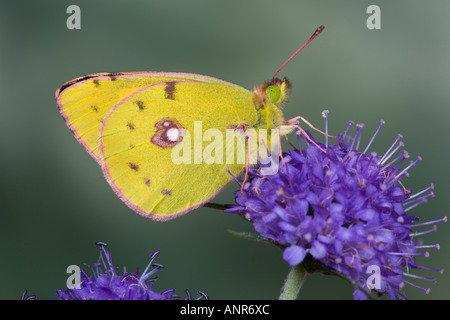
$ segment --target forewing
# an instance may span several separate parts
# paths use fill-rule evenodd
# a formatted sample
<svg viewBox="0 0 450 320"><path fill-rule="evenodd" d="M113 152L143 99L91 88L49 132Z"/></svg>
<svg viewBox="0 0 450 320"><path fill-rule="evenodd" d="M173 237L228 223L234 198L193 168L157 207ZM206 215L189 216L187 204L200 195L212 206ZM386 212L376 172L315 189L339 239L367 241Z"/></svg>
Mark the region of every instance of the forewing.
<svg viewBox="0 0 450 320"><path fill-rule="evenodd" d="M201 75L185 73L155 72L131 72L127 73L101 73L84 76L68 82L59 88L56 92L56 100L61 114L72 132L77 139L94 159L101 164L100 159L98 139L100 126L106 116L117 103L126 97L142 89L151 85L172 81L186 80L199 81L211 83L219 83L231 86L238 87L222 80L211 77Z"/></svg>

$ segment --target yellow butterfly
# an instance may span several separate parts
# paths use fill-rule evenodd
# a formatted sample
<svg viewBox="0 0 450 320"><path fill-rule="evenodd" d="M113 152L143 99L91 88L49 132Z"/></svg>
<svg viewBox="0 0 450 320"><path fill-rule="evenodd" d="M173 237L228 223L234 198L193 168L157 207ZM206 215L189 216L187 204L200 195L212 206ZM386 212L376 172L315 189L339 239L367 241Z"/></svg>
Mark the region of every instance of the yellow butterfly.
<svg viewBox="0 0 450 320"><path fill-rule="evenodd" d="M238 177L246 166L237 160L239 144L249 139L261 142L256 134L246 134L252 129L289 129L279 131L279 135L287 134L293 127L284 120L281 108L288 98L290 85L287 79L281 80L275 77L285 64L324 29L321 25L313 35L278 71L272 80L254 88L253 92L231 83L211 77L197 74L165 72L130 72L100 73L84 76L65 83L56 92L57 105L66 123L76 138L102 168L107 180L117 195L131 208L143 216L162 221L171 219L198 207L209 201L233 179L230 173ZM221 143L219 136L228 137L230 131L237 134ZM203 148L204 141L213 141ZM270 137L265 141L270 144Z"/></svg>

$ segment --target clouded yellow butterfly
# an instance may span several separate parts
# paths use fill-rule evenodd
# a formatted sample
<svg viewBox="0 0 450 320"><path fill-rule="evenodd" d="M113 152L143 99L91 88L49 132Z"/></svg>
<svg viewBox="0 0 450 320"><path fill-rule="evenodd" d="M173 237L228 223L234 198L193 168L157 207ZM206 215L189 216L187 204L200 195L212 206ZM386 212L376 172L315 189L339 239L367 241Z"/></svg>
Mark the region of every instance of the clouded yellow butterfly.
<svg viewBox="0 0 450 320"><path fill-rule="evenodd" d="M286 63L323 30L322 26L316 30L311 38L280 68L271 81L256 87L253 92L231 83L211 77L196 74L164 72L130 72L100 73L84 76L65 83L56 92L57 105L66 123L76 138L102 168L107 180L117 195L131 208L140 214L153 219L162 221L171 219L198 207L212 199L233 178L226 170L236 176L241 175L246 164L238 161L238 143L246 142L249 137L258 140L258 136L245 134L252 129L275 129L288 125L284 119L280 108L289 96L290 85L287 79L279 80L276 76ZM229 132L237 133L227 140ZM286 134L290 130L281 130L280 135ZM271 143L269 137L265 143Z"/></svg>

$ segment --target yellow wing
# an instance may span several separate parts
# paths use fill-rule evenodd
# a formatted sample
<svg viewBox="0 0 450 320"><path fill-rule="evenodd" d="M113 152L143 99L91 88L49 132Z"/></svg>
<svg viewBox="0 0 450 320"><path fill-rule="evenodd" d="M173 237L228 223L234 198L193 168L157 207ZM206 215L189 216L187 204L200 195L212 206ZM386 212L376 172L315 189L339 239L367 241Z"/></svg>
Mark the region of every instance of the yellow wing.
<svg viewBox="0 0 450 320"><path fill-rule="evenodd" d="M78 78L68 82L59 88L56 92L56 100L61 113L71 131L77 139L94 159L100 163L100 157L98 147L98 134L101 123L110 110L121 100L131 94L141 89L150 85L170 81L174 81L186 79L214 83L221 83L245 90L235 85L216 78L201 75L185 73L155 72L130 72L126 73L98 73Z"/></svg>
<svg viewBox="0 0 450 320"><path fill-rule="evenodd" d="M119 197L131 208L140 214L156 220L168 220L204 204L216 195L232 178L226 169L238 176L246 165L235 161L227 164L226 154L232 150L236 153L236 140L246 141L243 135L237 136L234 141L226 138L228 128L232 130L245 124L251 127L257 125L258 117L253 101L255 94L236 86L230 86L223 83L202 82L194 80L181 80L155 84L133 92L113 107L104 120L100 128L100 156L106 178ZM208 150L211 145L216 146L205 153L213 156L215 160L212 164L205 163L205 155L198 155ZM210 141L201 141L209 132L215 138ZM224 150L222 155L216 153Z"/></svg>

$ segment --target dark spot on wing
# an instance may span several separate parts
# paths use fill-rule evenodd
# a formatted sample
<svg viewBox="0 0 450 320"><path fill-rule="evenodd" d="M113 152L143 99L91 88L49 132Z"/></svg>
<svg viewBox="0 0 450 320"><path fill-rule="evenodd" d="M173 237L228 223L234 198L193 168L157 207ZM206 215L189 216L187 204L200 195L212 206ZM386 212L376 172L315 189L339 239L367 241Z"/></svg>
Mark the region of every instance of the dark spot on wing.
<svg viewBox="0 0 450 320"><path fill-rule="evenodd" d="M145 109L146 107L143 102L143 101L138 100L134 102L137 104L137 105L139 109L140 111L141 109L141 111Z"/></svg>
<svg viewBox="0 0 450 320"><path fill-rule="evenodd" d="M166 97L164 98L168 99L173 100L175 99L174 95L175 91L175 82L167 82L166 85L165 89Z"/></svg>
<svg viewBox="0 0 450 320"><path fill-rule="evenodd" d="M156 145L164 148L169 147L173 147L182 141L183 137L186 132L183 126L174 118L165 118L154 124L157 130L151 139L151 142Z"/></svg>
<svg viewBox="0 0 450 320"><path fill-rule="evenodd" d="M130 130L134 130L135 128L134 124L130 122L128 122L127 125Z"/></svg>
<svg viewBox="0 0 450 320"><path fill-rule="evenodd" d="M91 109L97 113L98 113L98 107L94 105L93 106L92 104Z"/></svg>
<svg viewBox="0 0 450 320"><path fill-rule="evenodd" d="M139 170L139 166L136 164L130 162L129 164L128 162L128 164L130 168L131 169L137 172Z"/></svg>
<svg viewBox="0 0 450 320"><path fill-rule="evenodd" d="M150 178L144 178L144 184L148 186L150 186L151 181Z"/></svg>
<svg viewBox="0 0 450 320"><path fill-rule="evenodd" d="M123 73L117 72L112 72L107 75L109 76L111 81L115 81L117 80L117 76L122 75L123 75Z"/></svg>

